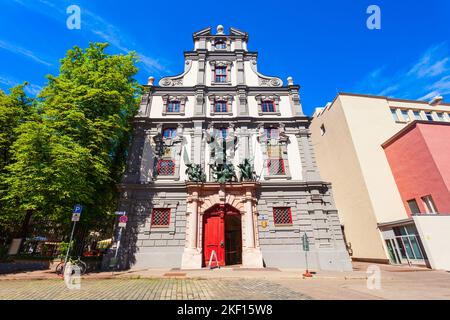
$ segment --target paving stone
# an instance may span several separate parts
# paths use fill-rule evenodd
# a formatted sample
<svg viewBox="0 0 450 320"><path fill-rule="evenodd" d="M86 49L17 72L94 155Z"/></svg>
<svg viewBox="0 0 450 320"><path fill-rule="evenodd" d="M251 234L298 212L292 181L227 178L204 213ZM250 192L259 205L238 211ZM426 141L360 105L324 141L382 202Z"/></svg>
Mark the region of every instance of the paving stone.
<svg viewBox="0 0 450 320"><path fill-rule="evenodd" d="M218 300L227 299L234 300L249 299L272 300L301 300L312 299L308 296L294 291L279 284L267 280L257 279L208 279L109 279L101 280L82 279L80 290L67 288L63 280L42 280L34 281L16 280L0 282L0 300L13 300L18 299L31 300L35 299L50 300L83 300L87 299L102 300L141 300L145 299L154 300L164 299L173 300L187 299L202 300Z"/></svg>

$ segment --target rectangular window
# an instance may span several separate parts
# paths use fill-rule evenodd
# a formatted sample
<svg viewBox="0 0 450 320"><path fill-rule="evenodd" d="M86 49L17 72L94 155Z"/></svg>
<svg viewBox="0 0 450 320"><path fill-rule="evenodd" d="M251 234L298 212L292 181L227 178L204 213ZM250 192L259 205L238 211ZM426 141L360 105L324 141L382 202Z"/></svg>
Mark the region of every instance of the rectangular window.
<svg viewBox="0 0 450 320"><path fill-rule="evenodd" d="M412 199L407 201L411 214L418 214L420 213L420 209L419 208L416 200L414 199Z"/></svg>
<svg viewBox="0 0 450 320"><path fill-rule="evenodd" d="M267 128L266 127L265 132L267 139L278 139L279 135L279 131L278 128Z"/></svg>
<svg viewBox="0 0 450 320"><path fill-rule="evenodd" d="M215 82L220 83L225 83L227 80L227 72L226 67L216 67L215 70Z"/></svg>
<svg viewBox="0 0 450 320"><path fill-rule="evenodd" d="M436 113L437 117L439 121L445 121L444 114L439 112L440 113Z"/></svg>
<svg viewBox="0 0 450 320"><path fill-rule="evenodd" d="M428 121L432 121L434 120L431 112L425 112L425 115Z"/></svg>
<svg viewBox="0 0 450 320"><path fill-rule="evenodd" d="M394 121L398 122L399 120L399 118L397 114L396 109L390 109L391 111L392 116L394 120Z"/></svg>
<svg viewBox="0 0 450 320"><path fill-rule="evenodd" d="M175 128L167 128L163 130L163 137L164 139L168 139L175 138L176 137L177 129Z"/></svg>
<svg viewBox="0 0 450 320"><path fill-rule="evenodd" d="M271 145L267 146L267 154L268 158L282 158L282 154L281 149L279 145Z"/></svg>
<svg viewBox="0 0 450 320"><path fill-rule="evenodd" d="M273 210L273 214L274 224L277 225L292 225L292 219L291 208L285 207L274 207Z"/></svg>
<svg viewBox="0 0 450 320"><path fill-rule="evenodd" d="M437 213L437 210L431 195L426 196L422 197L422 200L426 209L427 213L433 214L431 213Z"/></svg>
<svg viewBox="0 0 450 320"><path fill-rule="evenodd" d="M273 101L263 101L262 104L262 112L276 112L276 110L275 105Z"/></svg>
<svg viewBox="0 0 450 320"><path fill-rule="evenodd" d="M171 212L170 208L154 208L152 212L152 226L167 227L170 225L170 212Z"/></svg>
<svg viewBox="0 0 450 320"><path fill-rule="evenodd" d="M226 138L228 137L228 129L226 128L220 128L219 130L221 137L225 139Z"/></svg>
<svg viewBox="0 0 450 320"><path fill-rule="evenodd" d="M268 174L273 176L280 175L285 175L285 171L284 160L282 159L269 159L268 158L267 163Z"/></svg>
<svg viewBox="0 0 450 320"><path fill-rule="evenodd" d="M216 101L214 105L214 112L217 113L224 113L228 112L228 103L225 101Z"/></svg>
<svg viewBox="0 0 450 320"><path fill-rule="evenodd" d="M168 160L160 159L157 163L157 173L158 175L169 176L173 176L175 173L175 164L173 160Z"/></svg>
<svg viewBox="0 0 450 320"><path fill-rule="evenodd" d="M422 118L420 112L421 111L415 111L413 112L415 120L422 120Z"/></svg>
<svg viewBox="0 0 450 320"><path fill-rule="evenodd" d="M219 41L215 43L215 48L218 49L226 49L226 43L222 41Z"/></svg>
<svg viewBox="0 0 450 320"><path fill-rule="evenodd" d="M401 113L404 121L406 122L410 122L410 118L409 115L408 110L401 110Z"/></svg>
<svg viewBox="0 0 450 320"><path fill-rule="evenodd" d="M167 113L176 113L180 112L180 102L178 101L169 101L166 110Z"/></svg>

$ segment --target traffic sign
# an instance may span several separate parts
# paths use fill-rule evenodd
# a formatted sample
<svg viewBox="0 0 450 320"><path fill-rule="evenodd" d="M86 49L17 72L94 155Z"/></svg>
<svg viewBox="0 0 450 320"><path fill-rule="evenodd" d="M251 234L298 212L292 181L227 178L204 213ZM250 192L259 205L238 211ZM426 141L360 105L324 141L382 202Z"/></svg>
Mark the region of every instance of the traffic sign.
<svg viewBox="0 0 450 320"><path fill-rule="evenodd" d="M118 215L126 215L126 212L124 211L116 211L115 214Z"/></svg>
<svg viewBox="0 0 450 320"><path fill-rule="evenodd" d="M124 215L125 216L120 216L119 218L119 222L122 223L127 223L128 219L128 217Z"/></svg>
<svg viewBox="0 0 450 320"><path fill-rule="evenodd" d="M78 222L80 219L80 214L76 213L73 213L72 218L72 222Z"/></svg>
<svg viewBox="0 0 450 320"><path fill-rule="evenodd" d="M78 204L74 206L73 211L74 214L81 214L82 210L83 207L81 207L83 206Z"/></svg>
<svg viewBox="0 0 450 320"><path fill-rule="evenodd" d="M126 227L126 223L122 222L119 222L118 226L120 227L118 228L125 228Z"/></svg>

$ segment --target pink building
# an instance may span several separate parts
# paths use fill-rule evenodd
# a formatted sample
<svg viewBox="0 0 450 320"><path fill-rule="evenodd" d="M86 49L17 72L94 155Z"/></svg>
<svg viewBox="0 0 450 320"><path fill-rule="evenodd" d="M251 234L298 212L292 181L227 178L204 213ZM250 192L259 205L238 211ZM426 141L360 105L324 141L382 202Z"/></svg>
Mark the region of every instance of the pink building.
<svg viewBox="0 0 450 320"><path fill-rule="evenodd" d="M444 122L414 121L408 125L387 141L383 146L406 211L409 216L422 213L431 214L450 214L450 123Z"/></svg>

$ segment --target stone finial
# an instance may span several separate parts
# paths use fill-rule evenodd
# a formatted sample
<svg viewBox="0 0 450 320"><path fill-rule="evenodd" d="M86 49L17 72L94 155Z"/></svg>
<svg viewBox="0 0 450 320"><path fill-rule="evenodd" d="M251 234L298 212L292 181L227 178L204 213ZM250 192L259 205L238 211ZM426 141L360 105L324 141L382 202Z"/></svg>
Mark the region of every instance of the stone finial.
<svg viewBox="0 0 450 320"><path fill-rule="evenodd" d="M218 25L217 28L217 34L224 34L224 27L222 25Z"/></svg>
<svg viewBox="0 0 450 320"><path fill-rule="evenodd" d="M294 82L292 77L290 75L287 79L288 83L288 85L294 85Z"/></svg>
<svg viewBox="0 0 450 320"><path fill-rule="evenodd" d="M148 84L149 86L153 86L155 78L152 76L151 75L148 79Z"/></svg>

